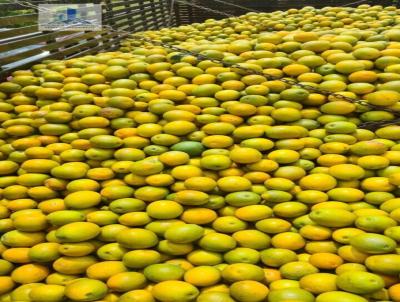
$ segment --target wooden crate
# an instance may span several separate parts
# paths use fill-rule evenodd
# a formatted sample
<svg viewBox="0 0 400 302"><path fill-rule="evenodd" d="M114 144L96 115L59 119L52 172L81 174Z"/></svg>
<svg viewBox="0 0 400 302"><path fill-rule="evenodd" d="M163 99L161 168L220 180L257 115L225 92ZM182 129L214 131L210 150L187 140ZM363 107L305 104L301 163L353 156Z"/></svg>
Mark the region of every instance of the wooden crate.
<svg viewBox="0 0 400 302"><path fill-rule="evenodd" d="M67 31L53 32L39 32L37 21L38 17L37 10L27 8L18 4L0 3L0 77L4 79L11 71L26 68L39 61L50 59L61 59L68 58L105 51L117 49L121 40L127 37L126 33L109 30L78 32ZM110 25L115 29L130 32L135 32L150 29L157 29L167 26L170 20L170 0L94 0L89 3L102 4L103 25ZM30 0L31 3L38 4L42 3L51 4L74 3L85 3L90 2L83 0ZM178 24L174 13L171 20L173 26Z"/></svg>
<svg viewBox="0 0 400 302"><path fill-rule="evenodd" d="M4 78L14 70L23 69L43 60L50 59L63 59L117 49L121 41L128 36L126 33L109 30L98 31L74 32L63 31L59 32L39 32L37 23L38 15L36 9L30 9L17 4L1 3L7 0L0 0L0 42L0 78ZM171 0L92 0L91 3L102 4L103 24L112 26L112 28L129 32L135 32L152 29L156 30L163 27L200 22L210 18L220 19L224 17L216 13L220 11L237 16L248 12L239 8L232 7L210 0L185 0L213 9L214 13L184 4L175 2L173 10L171 10ZM310 5L315 7L330 6L342 6L353 0L227 0L226 1L252 9L265 12L295 8L299 8ZM31 3L36 4L86 3L90 1L84 0L27 0ZM367 0L368 4L390 5L400 0ZM14 15L10 16L11 11Z"/></svg>

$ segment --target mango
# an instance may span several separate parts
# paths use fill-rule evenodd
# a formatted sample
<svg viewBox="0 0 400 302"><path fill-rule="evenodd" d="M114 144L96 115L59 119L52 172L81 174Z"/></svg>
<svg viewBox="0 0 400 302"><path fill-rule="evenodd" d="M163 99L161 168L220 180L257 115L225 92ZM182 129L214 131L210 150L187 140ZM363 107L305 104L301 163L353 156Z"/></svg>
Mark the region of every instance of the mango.
<svg viewBox="0 0 400 302"><path fill-rule="evenodd" d="M62 226L56 230L55 236L62 242L64 243L83 242L95 238L100 232L100 227L94 223L86 222L73 222Z"/></svg>

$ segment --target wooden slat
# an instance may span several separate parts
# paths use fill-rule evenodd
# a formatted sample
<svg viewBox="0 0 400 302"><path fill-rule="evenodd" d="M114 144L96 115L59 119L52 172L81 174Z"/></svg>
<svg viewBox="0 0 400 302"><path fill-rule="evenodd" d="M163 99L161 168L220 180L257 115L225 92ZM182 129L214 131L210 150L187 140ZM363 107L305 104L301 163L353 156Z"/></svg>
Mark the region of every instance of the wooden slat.
<svg viewBox="0 0 400 302"><path fill-rule="evenodd" d="M22 24L28 22L33 22L37 21L38 14L25 14L23 15L19 15L3 17L0 17L0 26L6 26L18 24Z"/></svg>
<svg viewBox="0 0 400 302"><path fill-rule="evenodd" d="M123 19L137 15L138 16L145 17L146 12L149 12L151 9L151 7L146 7L148 8L138 9L133 10L129 13L120 15L110 18L104 20L107 22L115 22L119 20ZM145 22L149 20L144 20Z"/></svg>
<svg viewBox="0 0 400 302"><path fill-rule="evenodd" d="M17 11L20 10L26 10L30 9L28 8L16 3L0 3L0 10L4 11L9 10ZM62 2L59 0L46 0L34 1L30 0L29 2L35 5L44 4L53 4L50 2L54 2L56 4ZM69 1L68 1L69 3L71 2Z"/></svg>
<svg viewBox="0 0 400 302"><path fill-rule="evenodd" d="M99 40L95 39L91 40L84 44L80 44L72 46L68 48L67 48L63 51L49 55L48 58L60 58L67 57L70 55L76 53L74 52L79 52L79 56L84 54L83 53L79 51L83 48L87 48L88 49L88 53L94 53L98 46L95 45L99 45ZM112 33L107 35L103 36L101 41L110 41L107 43L115 43L115 41L120 41L119 37L115 38L115 34ZM121 39L123 38L125 37L121 37Z"/></svg>
<svg viewBox="0 0 400 302"><path fill-rule="evenodd" d="M118 14L116 14L116 11L113 11L113 15L116 17L107 17L110 15L106 15L104 20L107 22L110 21L115 21L122 18L128 18L129 16L145 14L147 12L151 11L151 6L142 6L144 7L139 6L132 9L128 9L124 8L123 11Z"/></svg>
<svg viewBox="0 0 400 302"><path fill-rule="evenodd" d="M118 48L120 41L127 37L120 34L108 31L101 34L98 32L90 32L73 34L73 32L39 32L37 24L27 26L19 27L0 32L0 65L13 63L13 67L6 70L0 70L0 75L4 76L12 70L28 67L33 64L38 60L74 57ZM104 24L110 24L118 28L129 30L144 30L147 28L157 28L165 24L167 15L165 9L167 0L138 0L118 1L108 0L108 5L103 5L103 10ZM37 22L37 14L32 13L6 17L0 17L0 26L6 27L30 22L34 23ZM0 9L25 12L26 8L14 4L6 5L0 4ZM27 58L40 54L45 51L49 51L49 54L33 62L26 62ZM63 3L67 0L41 0L39 1L31 0L31 3L39 4L40 2ZM23 49L27 45L40 45L36 48L32 49ZM69 0L68 3L75 2L80 2L83 0ZM4 52L19 49L19 52ZM101 0L95 0L90 3L97 3ZM60 41L64 36L66 39Z"/></svg>
<svg viewBox="0 0 400 302"><path fill-rule="evenodd" d="M103 44L96 46L99 42L96 40L92 40L83 46L79 44L68 48L64 51L59 53L50 54L40 59L42 61L48 59L59 59L75 57L98 52L103 49L103 45ZM4 78L12 71L25 68L29 68L34 63L30 62L28 63L24 63L15 67L3 70L0 70L0 77ZM125 37L118 37L111 40L109 39L114 37L112 35L106 35L103 39L110 42L104 43L104 47L111 46L115 44L114 49L118 47L118 42Z"/></svg>
<svg viewBox="0 0 400 302"><path fill-rule="evenodd" d="M138 31L137 26L140 25L144 26L143 22L140 18L139 16L133 16L131 19L127 20L120 20L116 23L114 24L120 29L122 29L132 27L130 26L131 24L134 28L134 30L132 32Z"/></svg>
<svg viewBox="0 0 400 302"><path fill-rule="evenodd" d="M111 7L114 7L123 6L127 4L135 4L139 3L139 0L130 0L126 1L114 1L111 3Z"/></svg>
<svg viewBox="0 0 400 302"><path fill-rule="evenodd" d="M113 9L112 11L108 11L102 14L104 18L108 18L112 15L116 15L123 14L130 12L132 8L134 9L138 9L139 7L138 3L132 3L134 4L129 4L131 5L130 7L126 7L118 9Z"/></svg>
<svg viewBox="0 0 400 302"><path fill-rule="evenodd" d="M133 20L123 20L123 22L117 23L116 23L118 27L119 28L123 29L124 28L129 27L130 23L131 24L136 27L142 25L140 26L144 26L141 20L135 19L131 19Z"/></svg>
<svg viewBox="0 0 400 302"><path fill-rule="evenodd" d="M117 6L114 2L111 4L111 8L112 7L114 12L116 12L120 9L117 8L123 6L125 7L120 10L125 10L127 5L130 5L139 6L139 1L137 0L133 0L135 1L128 1L121 3L120 2Z"/></svg>
<svg viewBox="0 0 400 302"><path fill-rule="evenodd" d="M143 22L142 16L134 15L132 15L130 20L126 20L125 18L121 18L116 21L115 24L118 28L122 25L128 25L130 21L131 22L139 22L144 25L148 23L148 21Z"/></svg>
<svg viewBox="0 0 400 302"><path fill-rule="evenodd" d="M77 43L82 40L98 36L100 36L100 32L91 32L87 33L81 33L68 39L52 43L30 50L25 51L17 54L13 54L0 58L0 66L21 60L30 56L36 55L44 51L49 51L57 49L63 46L72 44ZM118 33L109 33L113 36L118 35Z"/></svg>
<svg viewBox="0 0 400 302"><path fill-rule="evenodd" d="M134 7L140 7L140 2L137 1L139 0L134 0L136 1L128 1L124 4L118 5L119 6L111 5L112 9L113 8L112 12L115 14L116 13L123 13L129 11L125 5L134 5ZM145 3L147 4L143 4L143 8L151 7L151 3ZM116 7L122 7L120 6L124 6L123 8L119 8L119 9ZM107 11L106 14L107 16Z"/></svg>
<svg viewBox="0 0 400 302"><path fill-rule="evenodd" d="M99 45L94 48L89 49L76 55L73 56L78 56L85 55L98 52L102 50L105 51L107 51L111 49L107 47L109 47L114 45L115 48L119 48L119 42L126 37L119 37L107 42L102 43L104 44Z"/></svg>
<svg viewBox="0 0 400 302"><path fill-rule="evenodd" d="M66 48L56 52L48 54L48 55L40 59L42 60L40 61L51 58L53 59L58 58L63 58L70 54L75 52L79 52L80 49L93 48L93 46L99 44L99 40L95 39L86 42L73 45L70 44L74 41L71 40L63 41L63 43L59 43L56 47L65 46ZM114 35L116 34L110 34L103 36L105 40L106 39L110 39L116 36ZM75 40L75 42L79 42L79 40ZM15 65L19 66L18 64ZM89 38L88 36L87 39Z"/></svg>
<svg viewBox="0 0 400 302"><path fill-rule="evenodd" d="M0 10L4 11L9 10L11 10L15 11L27 9L28 8L23 8L21 5L12 3L0 3Z"/></svg>
<svg viewBox="0 0 400 302"><path fill-rule="evenodd" d="M72 31L63 31L61 32L42 33L37 36L32 37L22 38L17 41L13 42L9 42L1 43L1 40L0 43L0 52L3 51L8 51L17 49L23 47L27 45L36 44L43 42L45 42L58 37L61 37L75 33Z"/></svg>
<svg viewBox="0 0 400 302"><path fill-rule="evenodd" d="M13 38L18 38L18 36L36 32L38 31L38 26L36 23L35 25L25 26L26 27L15 28L3 31L0 31L0 40L3 39L10 38L15 37Z"/></svg>

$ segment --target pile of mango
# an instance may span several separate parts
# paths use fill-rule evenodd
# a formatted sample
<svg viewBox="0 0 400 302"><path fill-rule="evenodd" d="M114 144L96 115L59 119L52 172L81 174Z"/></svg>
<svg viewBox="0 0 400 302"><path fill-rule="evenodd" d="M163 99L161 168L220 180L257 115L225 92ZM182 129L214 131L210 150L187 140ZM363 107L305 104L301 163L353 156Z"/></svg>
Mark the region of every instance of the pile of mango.
<svg viewBox="0 0 400 302"><path fill-rule="evenodd" d="M400 11L394 7L360 5L356 8L341 7L292 9L284 12L262 13L141 33L147 39L168 43L208 56L206 60L132 37L123 42L120 50L65 60L50 60L13 73L7 81L0 83L0 302L51 302L74 301L131 302L339 302L400 301L400 125L394 124L371 130L360 128L361 123L395 119L400 108ZM321 93L281 82L280 78L289 78L331 93ZM236 67L228 67L222 62L238 64L257 72L253 74ZM354 102L339 95L364 102Z"/></svg>

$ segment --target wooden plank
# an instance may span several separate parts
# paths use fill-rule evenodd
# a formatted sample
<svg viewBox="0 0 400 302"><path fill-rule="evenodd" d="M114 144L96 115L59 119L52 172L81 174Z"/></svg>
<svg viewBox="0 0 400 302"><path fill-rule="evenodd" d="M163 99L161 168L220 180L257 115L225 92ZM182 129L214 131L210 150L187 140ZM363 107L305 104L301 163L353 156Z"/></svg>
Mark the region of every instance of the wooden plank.
<svg viewBox="0 0 400 302"><path fill-rule="evenodd" d="M170 8L169 1L159 1L160 9L163 14L164 14L163 17L164 17L163 19L162 26L167 28L170 17ZM171 19L172 23L171 21L172 25L174 21Z"/></svg>
<svg viewBox="0 0 400 302"><path fill-rule="evenodd" d="M115 37L115 35L104 35L100 41L96 40L92 40L85 44L84 45L80 44L72 46L67 48L59 54L52 54L45 58L55 59L53 58L67 58L87 55L85 54L95 53L99 50L105 45L111 45L116 43L125 38L124 36L119 37Z"/></svg>
<svg viewBox="0 0 400 302"><path fill-rule="evenodd" d="M123 8L112 10L112 12L108 12L104 14L104 18L108 18L111 14L116 15L122 15L128 13L132 11L132 9L131 7L130 9L125 7ZM151 5L149 4L141 6L140 5L141 4L137 3L138 5L136 5L132 8L134 9L138 11L141 10L147 10L151 9Z"/></svg>
<svg viewBox="0 0 400 302"><path fill-rule="evenodd" d="M108 51L110 49L107 47L113 46L115 43L114 49L117 48L119 48L119 42L123 39L125 39L125 37L119 37L107 42L102 44L94 48L89 49L72 56L73 57L85 55L93 53L96 53L102 50L104 51Z"/></svg>
<svg viewBox="0 0 400 302"><path fill-rule="evenodd" d="M107 16L112 17L113 15L113 13L111 5L111 0L105 0L104 6L105 8L105 12L103 12L102 20L103 24L105 24L104 23L112 26L113 24L113 22L112 21L108 21L107 18L106 14L110 14Z"/></svg>
<svg viewBox="0 0 400 302"><path fill-rule="evenodd" d="M165 24L166 18L165 20L166 15L161 13L157 13L155 14L154 15L156 24L156 28L159 29L166 26Z"/></svg>
<svg viewBox="0 0 400 302"><path fill-rule="evenodd" d="M114 1L111 6L113 10L114 11L118 11L118 7L123 7L121 6L125 7L125 5L135 6L139 6L139 4L140 4L138 0L133 0L135 1L127 1L122 4L115 5Z"/></svg>
<svg viewBox="0 0 400 302"><path fill-rule="evenodd" d="M0 58L0 65L4 65L20 60L24 59L30 56L36 55L40 53L45 51L49 51L57 49L66 45L71 45L69 44L77 43L82 40L98 36L101 34L98 32L90 32L88 33L80 34L76 36L70 37L72 38L45 45L31 50L25 51L17 54L13 54ZM120 35L117 33L112 33L109 35L113 36ZM97 41L99 40L94 40Z"/></svg>
<svg viewBox="0 0 400 302"><path fill-rule="evenodd" d="M122 13L127 11L127 8L123 5L119 5L117 6L111 6L113 10L111 10L115 13ZM126 5L130 5L132 7L141 7L140 2L137 1L139 0L137 0L133 2L129 1L126 2ZM151 6L150 2L145 4L143 4L143 8L146 8Z"/></svg>
<svg viewBox="0 0 400 302"><path fill-rule="evenodd" d="M110 18L105 19L106 22L115 22L122 19L128 18L129 16L133 16L137 15L142 18L144 18L143 22L147 22L147 20L145 18L146 13L150 11L151 8L150 7L148 8L140 9L136 9L127 14L124 14L120 15Z"/></svg>
<svg viewBox="0 0 400 302"><path fill-rule="evenodd" d="M103 44L95 46L99 42L96 40L92 40L83 46L79 44L74 46L70 47L64 51L59 53L50 54L40 59L42 61L49 59L58 59L69 58L98 52L103 49ZM4 79L5 77L9 75L12 71L30 67L35 62L31 62L27 63L24 63L20 65L11 68L0 70L0 78ZM105 41L110 41L105 43L105 47L118 43L120 40L126 37L118 37L111 40L109 39L114 37L111 35L107 35L103 37ZM79 51L84 47L84 52ZM118 47L117 44L114 48Z"/></svg>
<svg viewBox="0 0 400 302"><path fill-rule="evenodd" d="M129 23L132 22L137 23L135 24L140 24L144 25L148 22L143 22L142 16L134 15L133 14L132 19L125 19L125 18L117 20L115 23L115 27L120 28L127 25L129 26Z"/></svg>
<svg viewBox="0 0 400 302"><path fill-rule="evenodd" d="M180 19L184 16L181 15L181 7L182 7L179 3L175 2L174 1L174 5L175 19L177 24L182 24L182 20ZM171 4L171 2L172 0L167 1L169 2L169 7Z"/></svg>
<svg viewBox="0 0 400 302"><path fill-rule="evenodd" d="M127 15L127 19L126 17L125 25L122 25L122 22L119 22L122 20L117 21L116 24L117 28L121 28L122 29L131 32L135 32L133 31L137 30L137 25L141 23L135 19L135 16L128 14ZM129 12L131 11L139 8L139 3L137 1L127 1L125 7L128 11Z"/></svg>
<svg viewBox="0 0 400 302"><path fill-rule="evenodd" d="M36 24L34 25L33 25L22 27L11 29L3 31L0 31L0 40L3 39L14 37L16 38L17 37L20 35L25 35L31 33L37 32L38 30L38 25Z"/></svg>
<svg viewBox="0 0 400 302"><path fill-rule="evenodd" d="M21 24L29 22L33 22L37 21L38 14L23 14L21 15L10 16L4 17L0 17L0 26L5 26L10 25Z"/></svg>
<svg viewBox="0 0 400 302"><path fill-rule="evenodd" d="M96 51L105 51L108 49L115 49L119 47L119 41L127 37L120 34L108 32L106 35L92 32L68 36L68 32L59 33L53 32L39 32L37 25L31 25L0 32L0 53L12 49L20 49L20 53L8 54L1 59L1 64L7 64L33 56L45 51L53 52L44 58L62 58L70 56L77 56ZM104 24L114 25L114 27L134 32L139 30L154 29L167 25L169 9L168 0L130 0L126 1L116 0L105 0L109 4L103 7ZM21 23L32 22L36 20L37 14L32 13L0 18L0 26L9 25L13 26L17 23ZM22 51L22 47L26 45L34 45L39 44L39 48ZM60 3L67 2L65 0L49 0L45 2ZM46 0L29 0L36 4ZM12 5L9 8L17 9L16 5ZM27 66L34 63L30 62L25 64ZM75 0L69 0L68 3L75 2ZM101 0L93 0L92 4ZM174 25L176 21L175 15L173 19ZM65 40L60 41L64 36ZM83 39L88 41L81 42Z"/></svg>
<svg viewBox="0 0 400 302"><path fill-rule="evenodd" d="M2 11L9 10L29 10L30 8L23 6L17 3L0 3L0 10L4 10ZM53 2L56 4L60 3L60 0L51 0L45 1L47 0L34 1L30 0L29 2L35 5L44 4L52 4L49 2Z"/></svg>
<svg viewBox="0 0 400 302"><path fill-rule="evenodd" d="M21 5L12 3L0 3L0 10L5 11L14 10L12 11L25 10L29 8L23 8Z"/></svg>
<svg viewBox="0 0 400 302"><path fill-rule="evenodd" d="M140 9L141 10L143 10L143 13L139 14L140 18L141 18L142 22L144 28L146 29L149 28L145 25L147 20L146 19L144 9L144 1L142 0L137 0L139 1Z"/></svg>
<svg viewBox="0 0 400 302"><path fill-rule="evenodd" d="M135 25L142 24L142 21L140 17L138 16L134 16L130 19L123 19L119 20L115 23L117 28L119 29L124 28L127 26L129 27L130 23L134 26Z"/></svg>
<svg viewBox="0 0 400 302"><path fill-rule="evenodd" d="M114 1L111 3L111 7L115 7L122 6L126 4L136 4L140 1L138 0L130 0L126 1Z"/></svg>
<svg viewBox="0 0 400 302"><path fill-rule="evenodd" d="M1 43L1 40L0 43L0 55L2 51L8 51L17 49L23 47L27 45L36 44L38 44L42 42L47 42L52 39L56 38L60 38L64 36L73 34L75 32L73 31L64 31L60 32L42 33L41 34L37 36L24 38L25 37L19 37L18 41L13 42L9 42Z"/></svg>
<svg viewBox="0 0 400 302"><path fill-rule="evenodd" d="M74 45L65 49L59 53L55 53L49 56L49 58L65 58L72 54L77 53L79 53L79 55L83 55L82 49L88 49L93 50L94 48L93 46L97 47L96 45L100 43L100 42L104 40L91 40L87 42L88 43ZM113 37L113 35L108 35L103 37L105 38L103 39L109 39Z"/></svg>
<svg viewBox="0 0 400 302"><path fill-rule="evenodd" d="M157 20L156 15L156 8L154 4L154 1L152 1L150 2L151 8L151 17L152 17L154 24L155 22L155 26L156 30L158 27L159 29Z"/></svg>
<svg viewBox="0 0 400 302"><path fill-rule="evenodd" d="M155 25L158 29L159 19L162 18L162 14L151 12L147 12L149 13L145 14L146 22L144 24L145 28L148 25ZM154 27L152 27L150 28L154 29Z"/></svg>

